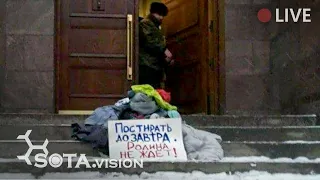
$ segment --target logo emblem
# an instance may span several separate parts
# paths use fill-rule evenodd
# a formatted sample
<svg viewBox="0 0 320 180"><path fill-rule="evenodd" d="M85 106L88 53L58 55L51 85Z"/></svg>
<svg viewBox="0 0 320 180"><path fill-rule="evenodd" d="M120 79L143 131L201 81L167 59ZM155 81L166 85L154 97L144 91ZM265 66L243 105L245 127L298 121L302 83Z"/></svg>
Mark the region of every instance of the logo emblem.
<svg viewBox="0 0 320 180"><path fill-rule="evenodd" d="M29 138L30 133L31 135L32 130L28 130L24 135L20 135L16 138L22 140L24 140L28 144L29 148L26 153L25 155L18 156L16 157L20 160L24 160L28 165L32 165L32 164L29 158L33 150L43 150L44 154L47 156L49 152L48 151L47 146L49 142L48 139L45 139L45 143L44 141L43 145L33 145L30 139Z"/></svg>

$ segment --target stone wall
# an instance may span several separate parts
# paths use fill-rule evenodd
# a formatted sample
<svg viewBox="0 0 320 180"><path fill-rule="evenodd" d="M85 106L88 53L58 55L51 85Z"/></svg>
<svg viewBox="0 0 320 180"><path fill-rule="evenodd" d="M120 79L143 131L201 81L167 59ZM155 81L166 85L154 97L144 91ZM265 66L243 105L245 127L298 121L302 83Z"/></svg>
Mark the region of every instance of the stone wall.
<svg viewBox="0 0 320 180"><path fill-rule="evenodd" d="M4 19L6 12L5 4L6 6L6 1L2 0L4 1L0 1L0 110L1 112L2 102L1 100L3 96L3 88L5 72L5 46L6 42L5 27L5 17Z"/></svg>
<svg viewBox="0 0 320 180"><path fill-rule="evenodd" d="M272 68L275 91L278 96L280 107L282 113L295 114L315 113L319 115L320 109L320 53L319 43L320 41L320 26L317 20L320 18L320 5L319 1L306 0L302 2L297 0L281 0L279 4L280 8L291 7L295 8L300 7L311 7L312 9L311 13L312 23L296 23L280 24L278 34L272 39L271 50L271 61L273 65L273 70Z"/></svg>
<svg viewBox="0 0 320 180"><path fill-rule="evenodd" d="M297 0L226 0L226 74L226 112L229 114L253 114L257 113L270 114L295 114L320 113L320 66L319 59L320 25L316 22L320 17L320 0L307 0L303 1ZM281 9L288 8L295 8L312 7L312 23L275 23L274 16L274 11L271 22L265 23L258 22L257 13L261 8L268 8L273 11L277 6Z"/></svg>
<svg viewBox="0 0 320 180"><path fill-rule="evenodd" d="M5 23L5 28L1 28L1 33L5 33L5 48L0 49L6 49L5 67L4 73L5 75L2 92L1 103L2 111L9 112L53 112L54 108L54 71L54 51L54 0L7 0L1 2L1 13L6 12L4 16L0 16ZM0 44L3 44L3 38L0 38ZM2 54L0 50L0 58Z"/></svg>
<svg viewBox="0 0 320 180"><path fill-rule="evenodd" d="M301 97L299 95L297 113L315 113L320 114L320 49L319 45L320 39L320 24L316 23L320 18L320 3L318 3L318 9L314 9L312 13L312 17L313 23L307 24L300 24L301 49L301 53L302 57L300 60L300 67L298 71L297 69L297 74L301 76L299 83L297 83L299 86L299 90L301 93ZM300 75L303 74L303 76Z"/></svg>
<svg viewBox="0 0 320 180"><path fill-rule="evenodd" d="M276 24L272 22L266 23L262 23L258 20L257 15L258 11L262 8L272 8L276 6L277 2L269 0L225 0L225 16L226 30L225 34L226 46L226 58L225 62L226 74L226 114L253 114L257 113L261 114L274 113L278 113L277 105L274 100L274 96L271 92L270 64L269 60L270 54L270 43L277 30Z"/></svg>

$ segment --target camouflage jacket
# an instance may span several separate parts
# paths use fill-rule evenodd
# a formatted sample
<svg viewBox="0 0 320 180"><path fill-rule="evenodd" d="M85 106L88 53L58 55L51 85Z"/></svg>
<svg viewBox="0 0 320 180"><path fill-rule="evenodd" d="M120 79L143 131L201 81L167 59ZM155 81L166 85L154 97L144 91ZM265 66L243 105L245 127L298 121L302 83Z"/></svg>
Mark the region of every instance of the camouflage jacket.
<svg viewBox="0 0 320 180"><path fill-rule="evenodd" d="M139 24L139 41L140 45L139 50L139 65L144 65L152 68L156 70L163 70L164 58L164 53L166 49L166 44L164 36L162 32L156 24L154 20L152 15L149 15L148 17L142 20Z"/></svg>

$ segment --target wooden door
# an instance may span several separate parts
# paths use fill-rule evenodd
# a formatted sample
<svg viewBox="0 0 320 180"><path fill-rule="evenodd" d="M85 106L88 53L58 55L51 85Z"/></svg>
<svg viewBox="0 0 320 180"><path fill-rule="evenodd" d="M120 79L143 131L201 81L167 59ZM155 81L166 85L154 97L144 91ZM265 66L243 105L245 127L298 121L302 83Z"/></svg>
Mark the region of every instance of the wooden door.
<svg viewBox="0 0 320 180"><path fill-rule="evenodd" d="M126 96L127 91L136 77L135 67L137 55L137 43L136 39L137 35L137 23L138 19L137 12L137 0L59 0L56 5L57 11L57 35L56 50L57 104L57 110L93 110L98 107L113 104L118 100Z"/></svg>
<svg viewBox="0 0 320 180"><path fill-rule="evenodd" d="M208 41L209 36L208 17L208 2L205 0L163 0L169 9L169 13L167 17L165 17L164 22L162 26L166 34L168 46L176 60L175 66L169 69L167 73L167 80L166 87L172 94L172 103L178 106L181 113L208 113L210 104L208 96L210 91L208 83L209 61Z"/></svg>

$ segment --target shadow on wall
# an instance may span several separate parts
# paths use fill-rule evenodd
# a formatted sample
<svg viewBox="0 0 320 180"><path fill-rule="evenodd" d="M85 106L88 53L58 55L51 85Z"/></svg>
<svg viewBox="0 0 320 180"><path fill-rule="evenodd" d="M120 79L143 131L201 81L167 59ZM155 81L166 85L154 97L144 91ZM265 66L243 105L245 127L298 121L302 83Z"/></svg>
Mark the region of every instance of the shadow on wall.
<svg viewBox="0 0 320 180"><path fill-rule="evenodd" d="M320 65L319 60L320 24L315 21L320 18L320 14L319 10L320 5L320 1L281 0L257 1L245 1L229 0L225 2L225 16L226 30L225 34L226 44L226 63L225 67L226 73L226 114L315 114L320 113ZM312 23L283 23L281 24L271 21L267 23L262 23L258 20L257 15L258 11L262 8L266 8L273 9L278 8L282 9L286 8L309 7L311 3L314 8L311 13L313 19Z"/></svg>
<svg viewBox="0 0 320 180"><path fill-rule="evenodd" d="M272 39L271 46L271 56L270 60L272 65L272 77L278 96L282 113L293 114L320 114L320 65L319 61L320 57L320 49L319 45L320 39L320 24L313 21L320 18L320 11L312 11L312 23L292 23L281 28L276 37ZM294 6L293 0L284 5L291 4ZM303 7L303 5L298 5L299 7Z"/></svg>

